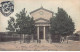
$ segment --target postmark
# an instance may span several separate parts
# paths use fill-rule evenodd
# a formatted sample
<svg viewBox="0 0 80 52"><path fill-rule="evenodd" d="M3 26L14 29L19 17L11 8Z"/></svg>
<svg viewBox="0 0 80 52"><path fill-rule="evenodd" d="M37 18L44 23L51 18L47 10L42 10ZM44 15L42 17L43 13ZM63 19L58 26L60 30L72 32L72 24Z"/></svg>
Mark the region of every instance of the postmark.
<svg viewBox="0 0 80 52"><path fill-rule="evenodd" d="M1 2L0 12L5 16L7 17L8 16L12 13L14 12L14 4L10 1L3 1L5 2Z"/></svg>

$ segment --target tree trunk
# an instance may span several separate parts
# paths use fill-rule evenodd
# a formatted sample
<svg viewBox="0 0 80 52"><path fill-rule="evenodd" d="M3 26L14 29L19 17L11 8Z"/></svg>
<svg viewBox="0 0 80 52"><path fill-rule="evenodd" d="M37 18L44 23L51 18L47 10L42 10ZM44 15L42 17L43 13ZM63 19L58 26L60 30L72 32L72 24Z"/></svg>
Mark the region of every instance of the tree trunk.
<svg viewBox="0 0 80 52"><path fill-rule="evenodd" d="M34 42L33 35L32 33L32 42Z"/></svg>
<svg viewBox="0 0 80 52"><path fill-rule="evenodd" d="M68 42L68 35L67 37L67 44Z"/></svg>
<svg viewBox="0 0 80 52"><path fill-rule="evenodd" d="M60 43L62 43L62 36L60 34Z"/></svg>
<svg viewBox="0 0 80 52"><path fill-rule="evenodd" d="M21 43L21 33L20 35L20 45Z"/></svg>
<svg viewBox="0 0 80 52"><path fill-rule="evenodd" d="M25 34L23 34L23 43L25 43Z"/></svg>
<svg viewBox="0 0 80 52"><path fill-rule="evenodd" d="M13 42L14 40L14 34L12 34L13 38Z"/></svg>
<svg viewBox="0 0 80 52"><path fill-rule="evenodd" d="M25 42L25 33L24 35L24 44Z"/></svg>

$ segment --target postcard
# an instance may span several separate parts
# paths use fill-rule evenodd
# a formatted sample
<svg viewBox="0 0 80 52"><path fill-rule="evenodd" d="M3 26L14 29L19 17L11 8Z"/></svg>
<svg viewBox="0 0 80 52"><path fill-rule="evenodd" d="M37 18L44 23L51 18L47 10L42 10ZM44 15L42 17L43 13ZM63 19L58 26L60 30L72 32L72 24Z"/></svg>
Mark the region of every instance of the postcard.
<svg viewBox="0 0 80 52"><path fill-rule="evenodd" d="M0 0L0 51L80 51L80 0Z"/></svg>

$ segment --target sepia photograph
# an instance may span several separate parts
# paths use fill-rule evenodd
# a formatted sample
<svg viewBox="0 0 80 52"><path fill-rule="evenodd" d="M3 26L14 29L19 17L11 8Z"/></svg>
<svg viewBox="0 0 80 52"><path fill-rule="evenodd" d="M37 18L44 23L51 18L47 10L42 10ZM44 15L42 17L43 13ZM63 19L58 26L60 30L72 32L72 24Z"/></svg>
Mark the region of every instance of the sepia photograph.
<svg viewBox="0 0 80 52"><path fill-rule="evenodd" d="M0 0L0 51L80 51L80 0Z"/></svg>

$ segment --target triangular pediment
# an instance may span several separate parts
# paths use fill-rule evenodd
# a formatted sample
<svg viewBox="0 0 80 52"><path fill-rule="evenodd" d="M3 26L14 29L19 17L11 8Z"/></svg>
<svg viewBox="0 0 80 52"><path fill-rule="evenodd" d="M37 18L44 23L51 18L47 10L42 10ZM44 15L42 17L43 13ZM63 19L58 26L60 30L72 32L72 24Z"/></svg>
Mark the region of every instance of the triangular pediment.
<svg viewBox="0 0 80 52"><path fill-rule="evenodd" d="M42 10L46 11L50 13L54 13L53 12L42 7L40 8L39 8L29 13L31 14L37 11Z"/></svg>
<svg viewBox="0 0 80 52"><path fill-rule="evenodd" d="M35 23L49 23L49 20L43 18L39 18L35 20Z"/></svg>

